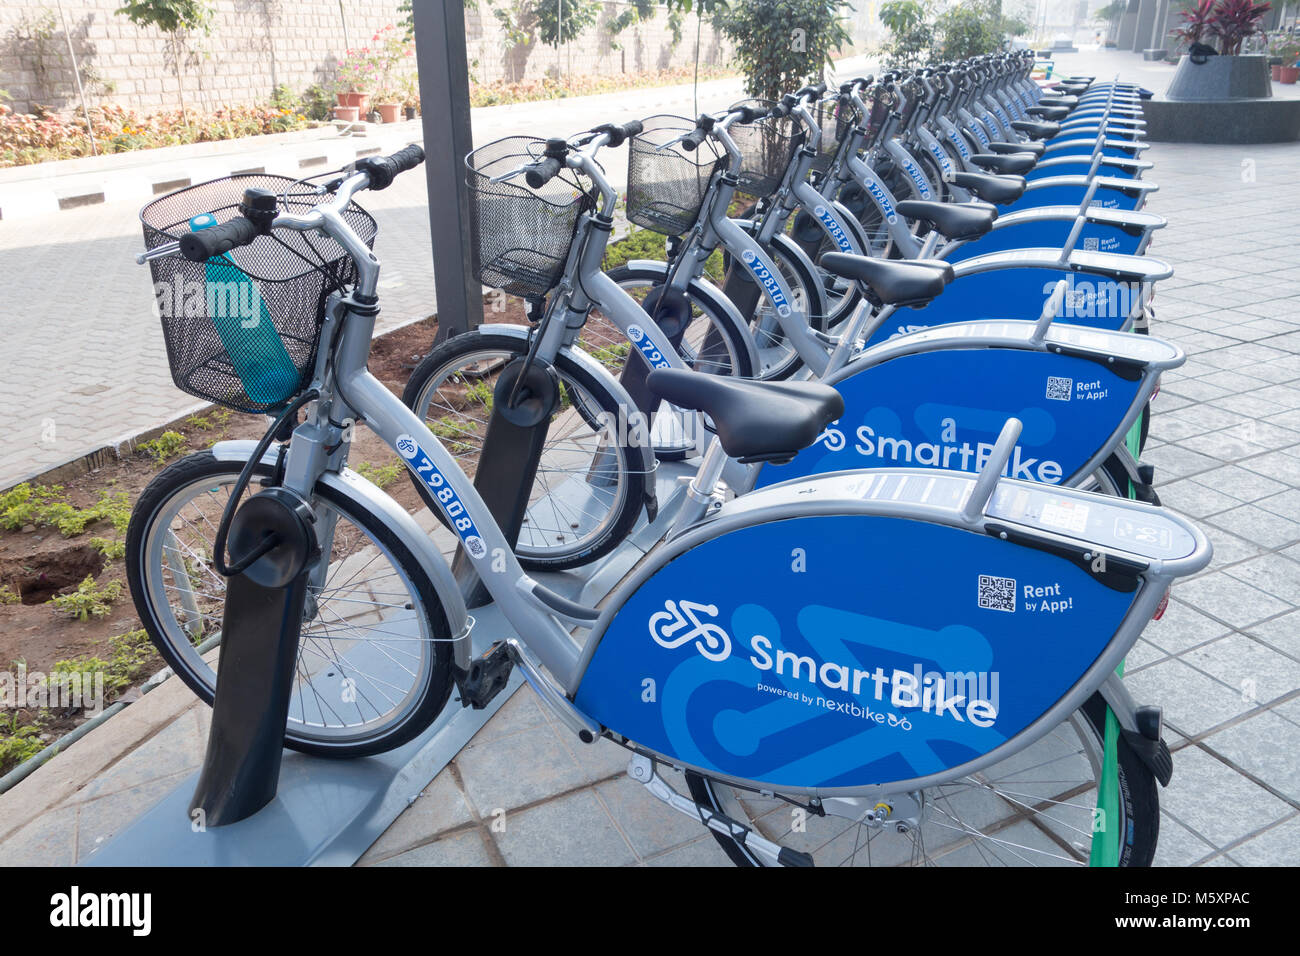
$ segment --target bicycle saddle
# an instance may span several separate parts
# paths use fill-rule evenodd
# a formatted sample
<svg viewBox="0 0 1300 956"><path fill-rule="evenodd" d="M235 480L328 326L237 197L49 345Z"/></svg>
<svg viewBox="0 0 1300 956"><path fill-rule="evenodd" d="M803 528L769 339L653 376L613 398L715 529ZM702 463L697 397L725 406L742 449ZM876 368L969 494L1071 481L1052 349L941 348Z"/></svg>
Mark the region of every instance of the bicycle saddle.
<svg viewBox="0 0 1300 956"><path fill-rule="evenodd" d="M1029 135L1034 139L1049 139L1059 134L1061 128L1059 123L1054 122L1042 121L1014 120L1011 124L1011 128Z"/></svg>
<svg viewBox="0 0 1300 956"><path fill-rule="evenodd" d="M1046 148L1045 144L1038 142L1013 143L1007 142L992 142L987 145L991 152L998 154L1028 153L1036 157L1041 157L1044 153Z"/></svg>
<svg viewBox="0 0 1300 956"><path fill-rule="evenodd" d="M882 304L915 307L926 304L940 294L947 282L952 281L954 274L951 266L937 260L887 260L842 253L826 253L820 260L821 266L838 276L863 283Z"/></svg>
<svg viewBox="0 0 1300 956"><path fill-rule="evenodd" d="M908 219L927 223L948 240L966 240L978 238L990 231L997 214L995 208L981 203L977 205L913 200L904 200L896 204L896 211Z"/></svg>
<svg viewBox="0 0 1300 956"><path fill-rule="evenodd" d="M1027 186L1026 180L1019 176L1005 176L982 173L958 172L952 175L951 180L954 184L969 191L980 199L997 204L1006 204L1014 201L1022 196Z"/></svg>
<svg viewBox="0 0 1300 956"><path fill-rule="evenodd" d="M1072 111L1066 107L1044 106L1033 106L1024 111L1030 115L1041 117L1040 118L1045 121L1056 121L1065 118Z"/></svg>
<svg viewBox="0 0 1300 956"><path fill-rule="evenodd" d="M1062 94L1063 95L1043 96L1038 101L1038 105L1047 106L1072 108L1078 105L1079 99L1076 95Z"/></svg>
<svg viewBox="0 0 1300 956"><path fill-rule="evenodd" d="M1036 164L1036 158L1029 154L1008 154L981 153L970 156L971 162L990 172L998 174L1022 174L1033 168Z"/></svg>
<svg viewBox="0 0 1300 956"><path fill-rule="evenodd" d="M843 397L832 387L812 382L760 382L678 369L656 369L647 376L646 383L652 394L679 407L699 411L708 415L727 455L745 462L769 461L782 462L790 460L801 450L813 444L825 428L844 413Z"/></svg>

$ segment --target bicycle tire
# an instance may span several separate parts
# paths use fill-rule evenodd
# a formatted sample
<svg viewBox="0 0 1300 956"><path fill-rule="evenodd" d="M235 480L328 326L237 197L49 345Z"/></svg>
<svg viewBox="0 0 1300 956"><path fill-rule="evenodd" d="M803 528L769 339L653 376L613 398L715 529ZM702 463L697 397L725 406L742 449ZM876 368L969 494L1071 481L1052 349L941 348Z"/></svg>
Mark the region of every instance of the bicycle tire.
<svg viewBox="0 0 1300 956"><path fill-rule="evenodd" d="M1115 829L1120 839L1119 865L1126 867L1150 866L1154 856L1159 836L1159 798L1155 776L1122 737L1117 742L1117 772L1120 806L1124 814ZM691 798L705 810L726 814L729 808L734 812L733 802L725 798L717 782L692 771L686 771L685 776ZM733 864L745 867L765 865L759 857L729 836L710 829L710 833ZM1106 705L1100 693L1094 693L1079 711L1096 736L1095 745L1103 748ZM735 822L757 829L753 819L742 819Z"/></svg>
<svg viewBox="0 0 1300 956"><path fill-rule="evenodd" d="M616 433L609 447L617 448L619 487L610 505L610 517L602 521L592 534L559 542L548 548L522 541L516 545L515 554L526 570L557 571L582 566L607 554L625 538L645 503L647 469L641 465L641 450L621 441ZM427 417L430 388L436 384L435 378L457 363L466 368L474 355L500 355L512 358L527 355L528 341L523 337L507 334L488 326L452 338L435 347L415 368L404 390L402 400L412 410ZM590 429L604 429L599 416L608 415L607 422L620 422L621 404L604 383L563 351L556 357L555 368L562 387L573 398L575 410ZM421 481L408 474L417 490L436 517L445 524L445 519ZM455 448L460 439L444 435L439 438L453 443L452 453L467 470L472 449L467 443L465 451ZM541 483L544 497L549 495L542 467L533 483ZM557 498L549 497L556 509L555 521L569 517L561 514ZM528 536L532 540L548 531L529 528ZM542 501L530 494L530 501ZM620 436L630 442L631 435ZM529 513L535 513L535 503Z"/></svg>
<svg viewBox="0 0 1300 956"><path fill-rule="evenodd" d="M452 684L452 657L450 629L440 599L417 560L395 534L371 514L355 509L352 502L326 484L319 484L315 494L387 551L390 559L413 588L422 608L412 608L414 619L425 621L430 629L429 666L421 668L413 684L414 702L394 721L353 739L309 730L304 720L295 724L292 709L285 737L285 747L319 757L350 758L386 752L415 738L429 726L446 705ZM215 671L210 679L196 663L197 656L188 636L169 628L153 598L155 584L166 589L163 567L153 567L146 546L161 510L195 483L228 478L232 486L245 463L217 459L211 451L202 451L176 461L154 478L137 501L127 532L125 556L129 589L142 623L152 642L174 673L208 706L215 698ZM255 477L268 477L272 468L259 464L254 471Z"/></svg>

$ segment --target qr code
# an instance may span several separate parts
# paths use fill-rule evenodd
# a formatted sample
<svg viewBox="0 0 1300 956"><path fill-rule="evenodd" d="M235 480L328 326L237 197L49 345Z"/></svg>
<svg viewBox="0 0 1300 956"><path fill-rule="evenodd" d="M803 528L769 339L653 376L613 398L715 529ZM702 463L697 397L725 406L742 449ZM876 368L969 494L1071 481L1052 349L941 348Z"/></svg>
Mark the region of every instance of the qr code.
<svg viewBox="0 0 1300 956"><path fill-rule="evenodd" d="M1016 611L1016 583L1014 579L984 575L980 575L978 581L978 604L980 608L1011 612Z"/></svg>
<svg viewBox="0 0 1300 956"><path fill-rule="evenodd" d="M1069 378L1049 376L1047 380L1046 391L1046 398L1050 400L1070 401L1072 393L1073 380Z"/></svg>
<svg viewBox="0 0 1300 956"><path fill-rule="evenodd" d="M1099 247L1099 237L1085 237L1084 240L1083 247L1085 251L1098 251Z"/></svg>

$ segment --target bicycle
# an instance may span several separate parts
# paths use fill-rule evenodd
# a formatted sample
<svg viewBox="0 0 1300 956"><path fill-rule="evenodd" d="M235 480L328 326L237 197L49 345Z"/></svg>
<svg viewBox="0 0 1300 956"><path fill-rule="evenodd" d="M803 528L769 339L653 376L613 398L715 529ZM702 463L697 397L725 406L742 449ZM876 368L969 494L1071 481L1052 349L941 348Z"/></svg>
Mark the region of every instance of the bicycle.
<svg viewBox="0 0 1300 956"><path fill-rule="evenodd" d="M242 469L225 518L260 462L272 470L273 483L311 508L321 546L315 581L359 553L331 546L331 513L348 513L382 542L410 589L381 612L400 616L416 605L433 636L417 638L431 660L413 721L391 726L384 740L333 747L334 756L373 751L415 736L458 686L463 705L482 705L508 669L518 666L546 706L586 744L605 738L630 750L629 773L657 799L707 826L736 863L778 865L899 858L925 862L1032 857L1081 864L1091 856L1101 736L1095 715L1109 706L1123 730L1118 739L1119 819L1102 821L1101 837L1127 866L1150 862L1158 830L1156 786L1173 772L1156 708L1135 706L1113 671L1175 578L1203 568L1211 553L1204 535L1180 518L1148 505L998 478L1020 428L1011 420L979 475L915 470L850 472L789 483L719 505L715 479L729 460L788 457L813 440L842 407L833 389L810 383L758 383L665 368L649 374L649 387L663 399L709 414L718 428L669 532L598 610L568 600L524 572L474 486L431 430L366 371L381 263L345 217L353 196L419 164L417 148L361 163L303 212L268 214L274 193L247 193L240 215L198 233L156 236L144 258L164 274L229 254L237 264L279 256L276 233L324 232L355 266L334 268L343 284L292 312L316 311L320 344L261 443L220 451ZM344 419L366 424L418 475L515 634L471 660L468 637L472 623L450 569L414 519L346 465L349 435ZM129 537L133 598L141 601L140 573L166 579L165 562L141 563L139 541L164 532L153 509L137 508ZM687 599L700 616L674 651L650 639L647 623ZM1044 653L1037 620L1015 610L1029 595L1053 596L1054 653ZM805 816L801 849L783 844L787 822L758 805L775 800ZM160 649L175 654L146 601L138 607ZM163 471L153 485L175 485L193 457ZM689 797L672 788L659 771L681 767ZM337 669L313 688L337 696ZM719 655L723 632L734 652L712 661L699 648ZM288 314L271 311L276 330L292 325ZM944 675L968 672L973 681L957 687ZM210 362L230 358L209 339ZM918 655L915 634L936 641ZM569 634L573 629L589 631L582 647ZM551 164L529 169L547 179Z"/></svg>

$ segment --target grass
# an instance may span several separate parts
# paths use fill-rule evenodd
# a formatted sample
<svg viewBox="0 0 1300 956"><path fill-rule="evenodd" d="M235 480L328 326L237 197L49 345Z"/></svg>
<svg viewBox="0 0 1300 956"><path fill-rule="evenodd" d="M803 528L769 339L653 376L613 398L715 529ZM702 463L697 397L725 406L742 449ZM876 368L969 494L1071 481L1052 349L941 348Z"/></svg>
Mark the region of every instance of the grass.
<svg viewBox="0 0 1300 956"><path fill-rule="evenodd" d="M189 440L181 433L170 430L163 433L157 438L140 443L137 447L141 451L147 454L160 466L186 448Z"/></svg>
<svg viewBox="0 0 1300 956"><path fill-rule="evenodd" d="M111 638L109 642L110 657L106 658L95 656L84 656L56 662L51 671L60 674L80 674L84 680L103 674L105 696L111 695L128 686L141 676L145 666L154 658L155 650L144 629L137 629Z"/></svg>
<svg viewBox="0 0 1300 956"><path fill-rule="evenodd" d="M453 454L462 454L473 450L473 446L460 439L467 437L478 437L474 424L465 424L453 415L448 415L427 423L430 429L448 448Z"/></svg>
<svg viewBox="0 0 1300 956"><path fill-rule="evenodd" d="M396 462L381 466L376 466L368 462L362 462L353 467L357 473L382 489L393 483L402 473L405 467L400 463Z"/></svg>
<svg viewBox="0 0 1300 956"><path fill-rule="evenodd" d="M99 502L86 508L78 508L64 499L62 485L34 486L24 482L0 496L0 527L15 531L29 525L54 527L65 537L73 537L81 534L91 525L108 520L119 534L124 534L130 518L131 507L128 495L122 492L101 491Z"/></svg>
<svg viewBox="0 0 1300 956"><path fill-rule="evenodd" d="M75 619L83 621L106 616L110 611L113 603L121 597L122 591L121 582L113 581L102 587L97 584L93 575L87 575L74 592L52 598L48 601L59 611Z"/></svg>
<svg viewBox="0 0 1300 956"><path fill-rule="evenodd" d="M22 598L7 585L0 585L0 606L19 604Z"/></svg>
<svg viewBox="0 0 1300 956"><path fill-rule="evenodd" d="M0 719L0 773L4 773L39 753L46 746L40 739L42 717L37 717L37 723L20 724L18 714L14 714L8 720Z"/></svg>

